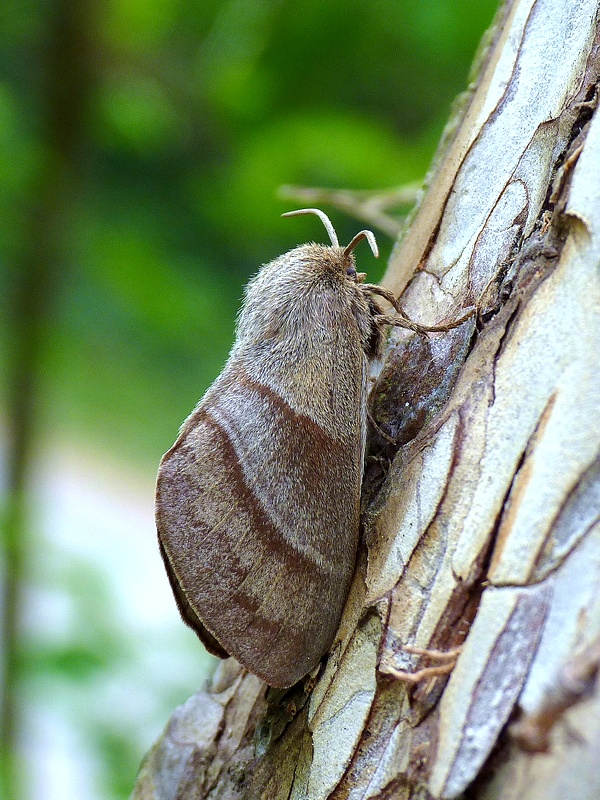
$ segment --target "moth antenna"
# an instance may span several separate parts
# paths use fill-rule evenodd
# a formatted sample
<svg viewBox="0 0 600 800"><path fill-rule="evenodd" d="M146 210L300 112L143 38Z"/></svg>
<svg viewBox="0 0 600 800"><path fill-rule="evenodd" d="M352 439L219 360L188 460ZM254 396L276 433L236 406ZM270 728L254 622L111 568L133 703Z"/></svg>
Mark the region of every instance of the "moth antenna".
<svg viewBox="0 0 600 800"><path fill-rule="evenodd" d="M317 215L321 220L330 238L333 247L339 247L339 241L335 230L330 220L325 213L318 209L314 208L306 208L287 212L286 212L281 215L283 217L288 217L300 215L313 214Z"/></svg>
<svg viewBox="0 0 600 800"><path fill-rule="evenodd" d="M367 239L373 254L377 258L379 254L378 248L374 234L369 230L363 230L356 234L348 245L344 249L344 254L345 256L352 252L355 248L363 239Z"/></svg>

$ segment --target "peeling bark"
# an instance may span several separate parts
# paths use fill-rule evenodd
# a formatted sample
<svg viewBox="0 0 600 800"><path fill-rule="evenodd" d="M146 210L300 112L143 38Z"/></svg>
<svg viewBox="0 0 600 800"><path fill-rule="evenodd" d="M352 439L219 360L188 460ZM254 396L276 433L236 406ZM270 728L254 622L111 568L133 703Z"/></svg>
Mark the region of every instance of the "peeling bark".
<svg viewBox="0 0 600 800"><path fill-rule="evenodd" d="M517 0L504 6L479 60L477 76L445 138L412 223L393 255L385 284L399 294L410 317L429 325L452 316L455 308L474 304L479 311L476 323L425 339L395 329L371 395L371 413L382 433L373 430L363 496L364 546L338 637L320 676L285 692L270 690L229 660L219 668L211 686L175 712L166 732L146 758L133 796L138 800L220 798L316 800L467 797L488 800L559 798L590 800L600 796L598 651L600 607L600 113L596 111L600 65L598 0ZM454 670L414 685L394 679L395 671L414 671L432 663L404 649L405 645L444 650L463 645ZM583 663L578 684L564 679Z"/></svg>

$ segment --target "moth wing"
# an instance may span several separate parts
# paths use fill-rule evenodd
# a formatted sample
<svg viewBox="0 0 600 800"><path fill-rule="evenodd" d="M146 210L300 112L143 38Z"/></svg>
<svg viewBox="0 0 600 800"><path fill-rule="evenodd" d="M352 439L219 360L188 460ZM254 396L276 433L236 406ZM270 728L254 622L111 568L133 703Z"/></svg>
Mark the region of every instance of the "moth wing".
<svg viewBox="0 0 600 800"><path fill-rule="evenodd" d="M273 686L290 686L312 669L332 643L352 578L358 541L360 488L363 456L362 384L348 400L348 420L341 420L348 435L344 443L329 435L309 417L294 410L276 391L249 377L235 361L231 362L184 425L178 440L162 460L158 475L156 508L158 533L173 588L183 616L213 652L230 655Z"/></svg>

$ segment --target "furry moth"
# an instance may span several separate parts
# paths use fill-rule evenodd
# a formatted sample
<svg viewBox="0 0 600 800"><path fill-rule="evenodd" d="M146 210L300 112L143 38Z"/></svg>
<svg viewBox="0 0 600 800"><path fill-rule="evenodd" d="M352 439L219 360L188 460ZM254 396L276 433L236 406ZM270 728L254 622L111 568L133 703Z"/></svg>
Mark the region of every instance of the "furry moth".
<svg viewBox="0 0 600 800"><path fill-rule="evenodd" d="M226 365L182 427L174 446L164 455L159 468L156 493L156 518L160 548L181 617L192 627L210 652L223 658L230 655L273 687L289 687L313 669L332 645L352 580L359 539L359 507L367 422L367 380L370 361L380 354L383 331L388 324L419 330L447 330L463 321L436 328L420 327L406 318L391 291L364 282L365 275L357 273L353 249L365 238L377 256L376 240L370 231L360 231L345 248L339 245L336 233L326 214L316 209L302 209L283 216L313 213L321 218L332 245L307 244L294 249L262 267L248 285L238 321L236 339ZM387 299L401 316L384 315L373 295Z"/></svg>

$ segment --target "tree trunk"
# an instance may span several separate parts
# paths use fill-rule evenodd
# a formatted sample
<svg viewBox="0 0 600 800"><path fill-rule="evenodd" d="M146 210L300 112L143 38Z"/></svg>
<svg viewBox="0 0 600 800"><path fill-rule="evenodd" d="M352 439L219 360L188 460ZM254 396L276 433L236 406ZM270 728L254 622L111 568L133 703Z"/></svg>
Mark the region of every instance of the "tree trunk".
<svg viewBox="0 0 600 800"><path fill-rule="evenodd" d="M429 324L451 318L458 307L477 305L477 321L427 338L395 330L371 396L370 411L377 423L367 461L363 500L364 540L353 587L336 643L314 687L299 685L286 692L271 690L229 660L219 668L209 691L198 693L175 712L165 732L146 758L133 796L139 800L210 798L322 800L329 798L455 798L465 793L479 800L563 798L582 800L600 797L600 692L596 680L600 659L600 245L600 115L596 110L600 56L598 0L515 0L504 5L477 63L477 76L446 135L411 227L395 250L384 283L398 294L411 318ZM407 651L405 645L446 652L463 645L452 672L438 669L453 662ZM437 666L414 684L403 674Z"/></svg>

